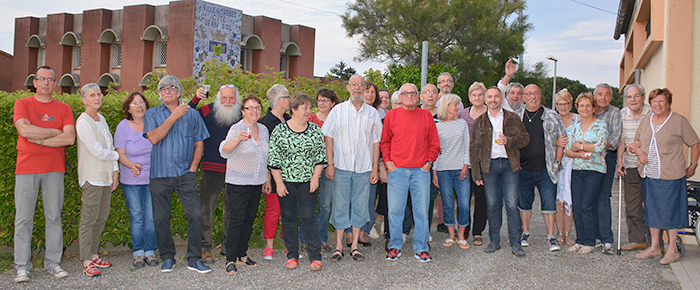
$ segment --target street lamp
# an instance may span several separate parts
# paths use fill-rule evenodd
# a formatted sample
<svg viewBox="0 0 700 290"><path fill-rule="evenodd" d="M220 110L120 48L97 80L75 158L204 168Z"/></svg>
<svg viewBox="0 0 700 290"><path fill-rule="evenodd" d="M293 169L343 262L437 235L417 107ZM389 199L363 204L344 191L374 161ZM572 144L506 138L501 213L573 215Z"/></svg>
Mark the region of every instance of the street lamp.
<svg viewBox="0 0 700 290"><path fill-rule="evenodd" d="M545 58L554 62L554 73L553 82L552 101L552 109L555 110L555 106L554 97L556 94L556 85L557 69L557 65L558 59L556 58L552 55L549 55Z"/></svg>

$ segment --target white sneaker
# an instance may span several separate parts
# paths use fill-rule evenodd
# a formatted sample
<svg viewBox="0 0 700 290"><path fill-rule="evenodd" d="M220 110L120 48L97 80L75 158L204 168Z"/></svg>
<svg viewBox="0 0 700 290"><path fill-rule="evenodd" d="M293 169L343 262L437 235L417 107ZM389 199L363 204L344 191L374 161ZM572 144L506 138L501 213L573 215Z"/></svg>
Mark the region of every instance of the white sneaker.
<svg viewBox="0 0 700 290"><path fill-rule="evenodd" d="M369 235L369 238L373 239L377 239L381 237L380 236L377 232L375 227L372 227Z"/></svg>
<svg viewBox="0 0 700 290"><path fill-rule="evenodd" d="M429 242L432 242L433 240L433 238L430 234L429 236Z"/></svg>
<svg viewBox="0 0 700 290"><path fill-rule="evenodd" d="M403 242L405 243L408 236L407 234L402 234Z"/></svg>
<svg viewBox="0 0 700 290"><path fill-rule="evenodd" d="M69 275L68 272L67 272L59 266L57 266L52 269L48 270L49 273L53 275L57 278L63 278L68 276Z"/></svg>
<svg viewBox="0 0 700 290"><path fill-rule="evenodd" d="M26 270L18 270L14 280L17 283L25 282L29 281L29 272Z"/></svg>

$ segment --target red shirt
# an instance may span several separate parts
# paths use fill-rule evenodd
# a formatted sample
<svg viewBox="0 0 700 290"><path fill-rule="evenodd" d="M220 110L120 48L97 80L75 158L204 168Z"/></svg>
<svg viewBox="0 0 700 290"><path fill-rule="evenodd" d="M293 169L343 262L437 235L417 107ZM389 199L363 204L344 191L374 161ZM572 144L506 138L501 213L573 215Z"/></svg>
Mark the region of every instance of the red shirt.
<svg viewBox="0 0 700 290"><path fill-rule="evenodd" d="M32 125L44 128L51 128L63 130L64 126L71 125L75 125L71 108L66 104L54 99L47 103L38 102L34 96L20 99L15 102L13 123L20 119L27 119ZM34 174L54 172L65 172L65 147L52 147L42 146L28 141L25 137L19 136L17 143L17 158L15 174Z"/></svg>
<svg viewBox="0 0 700 290"><path fill-rule="evenodd" d="M440 144L436 126L432 115L429 111L418 108L409 111L401 107L389 111L385 116L380 147L383 156L384 162L391 161L398 167L407 168L417 168L421 167L428 161L435 161L440 151Z"/></svg>

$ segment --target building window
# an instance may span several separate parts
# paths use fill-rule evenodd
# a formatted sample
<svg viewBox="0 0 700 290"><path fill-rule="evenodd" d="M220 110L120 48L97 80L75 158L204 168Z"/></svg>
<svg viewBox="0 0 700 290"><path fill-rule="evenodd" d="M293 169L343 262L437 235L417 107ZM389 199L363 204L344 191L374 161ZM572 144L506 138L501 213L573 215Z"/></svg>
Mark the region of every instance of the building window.
<svg viewBox="0 0 700 290"><path fill-rule="evenodd" d="M251 51L250 49L242 48L240 54L240 59L241 71L249 71L252 69L250 69L252 61L251 56Z"/></svg>
<svg viewBox="0 0 700 290"><path fill-rule="evenodd" d="M111 67L116 68L117 68L121 67L122 51L122 49L121 44L117 44L113 43L111 46Z"/></svg>
<svg viewBox="0 0 700 290"><path fill-rule="evenodd" d="M45 66L45 49L44 47L40 47L38 50L37 61L37 68L43 66Z"/></svg>
<svg viewBox="0 0 700 290"><path fill-rule="evenodd" d="M287 55L281 55L280 62L280 68L279 66L280 72L284 73L281 75L286 78L288 75L288 68L289 56Z"/></svg>
<svg viewBox="0 0 700 290"><path fill-rule="evenodd" d="M79 46L73 46L73 56L72 63L73 69L80 69L81 67L81 47Z"/></svg>
<svg viewBox="0 0 700 290"><path fill-rule="evenodd" d="M157 67L165 67L167 64L167 42L165 41L156 41L154 44L154 66Z"/></svg>

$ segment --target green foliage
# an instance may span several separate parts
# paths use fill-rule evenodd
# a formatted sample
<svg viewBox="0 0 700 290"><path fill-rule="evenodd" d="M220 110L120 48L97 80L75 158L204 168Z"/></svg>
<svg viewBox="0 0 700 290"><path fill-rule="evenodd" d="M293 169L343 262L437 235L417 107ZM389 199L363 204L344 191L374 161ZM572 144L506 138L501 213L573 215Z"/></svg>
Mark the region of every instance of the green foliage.
<svg viewBox="0 0 700 290"><path fill-rule="evenodd" d="M383 75L381 71L379 70L375 70L370 68L370 69L364 72L364 78L366 82L371 82L375 84L380 89L387 89L387 85L385 84L385 80Z"/></svg>
<svg viewBox="0 0 700 290"><path fill-rule="evenodd" d="M421 59L422 41L429 41L428 64L443 63L456 70L455 78L470 84L475 80L494 85L502 75L502 67L509 57L515 56L524 50L525 33L532 28L525 15L519 17L518 13L525 10L525 0L420 0L404 1L382 0L359 0L350 4L347 11L341 18L348 37L358 37L360 46L360 54L356 60L388 61L405 65L420 65Z"/></svg>
<svg viewBox="0 0 700 290"><path fill-rule="evenodd" d="M352 76L356 74L356 70L352 67L350 66L342 60L340 60L340 62L336 64L331 68L330 69L328 74L327 75L328 77L332 77L339 78L345 81L348 81Z"/></svg>
<svg viewBox="0 0 700 290"><path fill-rule="evenodd" d="M203 83L212 86L212 95L215 95L222 84L235 84L242 95L253 94L262 99L264 106L268 107L266 92L273 84L285 84L291 93L300 92L313 96L319 88L326 87L334 90L340 98L347 99L349 95L341 82L333 82L323 85L316 79L296 78L292 80L283 78L281 73L265 73L259 74L243 73L238 69L231 69L222 61L212 60L205 65ZM13 246L15 208L14 203L15 170L17 133L12 121L15 101L20 98L30 97L34 94L26 91L8 92L0 91L0 134L5 142L0 142L0 150L6 152L0 160L0 214L4 217L0 221L0 245ZM81 206L81 190L78 183L76 146L68 146L66 150L66 173L64 181L65 195L63 214L64 247L68 247L77 240ZM117 245L125 245L130 243L130 221L121 186L112 195L111 211L102 238L103 245L108 242ZM129 92L118 92L110 87L103 99L103 104L100 113L104 115L113 133L117 125L122 119L122 102ZM187 238L187 222L183 208L174 192L172 198L172 217L171 221L172 233ZM32 244L32 249L41 249L45 247L43 205L40 194L35 211ZM54 98L71 106L75 119L83 112L84 107L79 94L54 94ZM147 90L143 92L152 107L162 104L156 91L157 83L167 72L155 73ZM259 246L265 245L261 238L263 225L262 220L265 204L263 196L253 229L252 245ZM213 239L216 244L221 240L223 207L221 203L214 215ZM199 86L192 77L182 80L186 96L189 100ZM211 97L201 103L211 102L215 98Z"/></svg>

